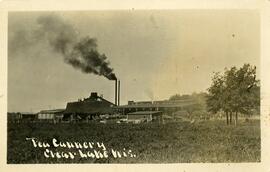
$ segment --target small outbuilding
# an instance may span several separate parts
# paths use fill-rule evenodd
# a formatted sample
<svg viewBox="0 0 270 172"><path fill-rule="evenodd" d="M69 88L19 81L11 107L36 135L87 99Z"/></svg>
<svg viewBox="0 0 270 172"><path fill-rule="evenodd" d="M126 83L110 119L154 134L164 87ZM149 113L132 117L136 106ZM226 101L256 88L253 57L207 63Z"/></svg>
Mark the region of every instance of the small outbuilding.
<svg viewBox="0 0 270 172"><path fill-rule="evenodd" d="M28 112L21 112L21 119L25 121L33 121L37 119L37 114L36 113Z"/></svg>
<svg viewBox="0 0 270 172"><path fill-rule="evenodd" d="M38 120L43 120L52 121L59 122L61 121L63 117L63 112L66 110L64 109L55 109L51 110L43 110L38 113Z"/></svg>

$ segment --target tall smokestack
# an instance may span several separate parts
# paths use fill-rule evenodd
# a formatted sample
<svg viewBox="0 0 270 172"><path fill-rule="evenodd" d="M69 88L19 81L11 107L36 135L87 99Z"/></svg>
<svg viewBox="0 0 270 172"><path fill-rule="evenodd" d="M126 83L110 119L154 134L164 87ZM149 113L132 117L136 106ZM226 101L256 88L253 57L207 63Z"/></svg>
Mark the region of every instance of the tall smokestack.
<svg viewBox="0 0 270 172"><path fill-rule="evenodd" d="M120 106L120 80L118 80L118 106Z"/></svg>
<svg viewBox="0 0 270 172"><path fill-rule="evenodd" d="M115 104L117 107L117 94L118 96L117 91L117 78L115 81Z"/></svg>

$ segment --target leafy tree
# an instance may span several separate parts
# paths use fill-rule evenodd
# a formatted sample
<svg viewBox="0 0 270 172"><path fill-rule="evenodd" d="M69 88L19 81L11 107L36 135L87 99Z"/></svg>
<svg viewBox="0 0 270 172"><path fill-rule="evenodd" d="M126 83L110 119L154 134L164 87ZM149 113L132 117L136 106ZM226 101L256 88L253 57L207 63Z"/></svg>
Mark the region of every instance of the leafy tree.
<svg viewBox="0 0 270 172"><path fill-rule="evenodd" d="M215 73L212 79L212 84L208 90L207 103L208 111L216 113L219 111L223 111L226 115L227 123L232 123L232 118L233 112L235 115L235 124L237 124L238 117L238 113L249 114L255 109L258 109L260 101L260 93L259 80L256 79L256 67L249 64L244 64L241 68L237 69L235 66L229 69L225 69L225 74Z"/></svg>
<svg viewBox="0 0 270 172"><path fill-rule="evenodd" d="M209 112L216 113L220 111L224 111L226 115L226 121L228 125L229 123L229 115L228 117L229 108L225 102L227 102L229 98L228 90L226 89L225 84L225 77L218 72L216 72L213 77L212 80L212 85L208 89L208 93L206 102L207 106L207 109Z"/></svg>
<svg viewBox="0 0 270 172"><path fill-rule="evenodd" d="M232 94L234 97L232 108L232 110L235 114L235 124L237 124L238 114L239 112L245 114L250 114L252 110L259 107L260 101L260 95L259 80L256 79L256 67L252 67L252 66L248 64L244 64L235 74L234 85L234 92L233 90Z"/></svg>

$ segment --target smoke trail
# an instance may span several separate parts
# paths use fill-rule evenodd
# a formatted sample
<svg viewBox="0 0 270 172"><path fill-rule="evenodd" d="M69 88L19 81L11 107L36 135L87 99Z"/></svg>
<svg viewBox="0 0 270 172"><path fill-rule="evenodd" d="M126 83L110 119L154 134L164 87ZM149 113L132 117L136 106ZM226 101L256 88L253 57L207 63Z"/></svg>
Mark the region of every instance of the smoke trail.
<svg viewBox="0 0 270 172"><path fill-rule="evenodd" d="M103 76L110 80L115 80L117 79L114 73L113 74L113 69L109 66L110 64L105 54L99 54L97 47L97 40L93 38L87 36L83 38L79 38L79 34L74 28L74 27L66 22L58 16L54 15L49 15L45 16L42 16L37 19L38 26L35 32L36 37L45 38L53 49L57 52L62 54L66 63L69 64L75 68L80 70L84 73L92 73L98 75Z"/></svg>

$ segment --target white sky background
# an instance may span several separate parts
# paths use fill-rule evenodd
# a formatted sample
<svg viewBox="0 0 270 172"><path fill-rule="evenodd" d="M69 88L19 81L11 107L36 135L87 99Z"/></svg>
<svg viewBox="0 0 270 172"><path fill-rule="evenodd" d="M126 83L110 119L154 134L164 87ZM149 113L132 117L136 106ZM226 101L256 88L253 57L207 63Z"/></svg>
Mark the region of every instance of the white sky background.
<svg viewBox="0 0 270 172"><path fill-rule="evenodd" d="M162 10L146 11L130 10L123 11L54 12L75 27L80 34L97 38L99 51L107 55L116 74L121 81L121 103L125 105L128 100L150 100L153 96L155 100L166 99L176 93L183 94L204 91L211 85L212 71L223 71L225 67L240 66L247 62L257 66L259 73L260 41L259 15L258 11L238 10L182 10L166 11ZM67 101L75 101L79 98L88 97L91 91L96 91L113 102L114 98L114 82L100 76L82 73L64 62L60 54L55 53L47 44L39 44L30 47L24 46L24 37L14 40L14 33L20 30L31 30L35 25L35 21L39 16L49 14L44 12L22 12L18 13L9 13L9 24L8 37L9 41L8 64L8 111L35 111L52 108L65 108ZM24 51L15 51L17 46L22 46Z"/></svg>

